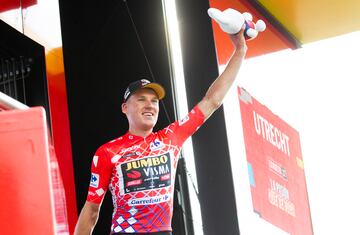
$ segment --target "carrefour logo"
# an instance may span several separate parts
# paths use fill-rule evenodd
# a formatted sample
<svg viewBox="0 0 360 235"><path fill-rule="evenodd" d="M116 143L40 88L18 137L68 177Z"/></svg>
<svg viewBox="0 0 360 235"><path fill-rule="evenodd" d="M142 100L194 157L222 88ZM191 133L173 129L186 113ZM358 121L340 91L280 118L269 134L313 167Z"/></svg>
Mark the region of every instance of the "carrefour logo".
<svg viewBox="0 0 360 235"><path fill-rule="evenodd" d="M128 205L132 206L141 205L149 205L162 203L170 200L170 198L171 198L169 194L167 194L163 195L154 197L146 198L141 198L133 199L128 202Z"/></svg>
<svg viewBox="0 0 360 235"><path fill-rule="evenodd" d="M99 174L92 173L91 175L90 184L91 187L98 188L99 184L100 177Z"/></svg>

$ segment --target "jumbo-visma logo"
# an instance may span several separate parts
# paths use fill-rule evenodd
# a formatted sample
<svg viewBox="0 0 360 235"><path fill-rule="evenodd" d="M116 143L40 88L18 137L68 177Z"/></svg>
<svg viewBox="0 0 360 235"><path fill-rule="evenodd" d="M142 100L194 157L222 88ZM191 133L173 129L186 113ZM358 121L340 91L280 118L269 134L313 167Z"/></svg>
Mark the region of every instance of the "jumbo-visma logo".
<svg viewBox="0 0 360 235"><path fill-rule="evenodd" d="M169 160L169 159L168 155L160 155L162 156L151 157L133 161L127 163L125 168L126 172L129 172L130 170L137 169L142 169L150 167L154 167L166 165Z"/></svg>
<svg viewBox="0 0 360 235"><path fill-rule="evenodd" d="M169 152L161 155L139 159L128 162L121 164L121 174L123 178L123 193L127 193L146 190L161 188L171 185L171 161Z"/></svg>

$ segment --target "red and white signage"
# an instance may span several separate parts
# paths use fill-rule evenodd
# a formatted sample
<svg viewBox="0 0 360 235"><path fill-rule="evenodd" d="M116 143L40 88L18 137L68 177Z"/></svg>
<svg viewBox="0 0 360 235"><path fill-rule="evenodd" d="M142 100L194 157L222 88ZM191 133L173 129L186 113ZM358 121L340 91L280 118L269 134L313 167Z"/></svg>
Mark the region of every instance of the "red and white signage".
<svg viewBox="0 0 360 235"><path fill-rule="evenodd" d="M238 95L240 108L244 142L251 194L253 210L261 218L292 235L309 235L313 234L303 163L300 142L299 133L285 122L281 118L274 114L265 106L261 104L242 88L238 87Z"/></svg>

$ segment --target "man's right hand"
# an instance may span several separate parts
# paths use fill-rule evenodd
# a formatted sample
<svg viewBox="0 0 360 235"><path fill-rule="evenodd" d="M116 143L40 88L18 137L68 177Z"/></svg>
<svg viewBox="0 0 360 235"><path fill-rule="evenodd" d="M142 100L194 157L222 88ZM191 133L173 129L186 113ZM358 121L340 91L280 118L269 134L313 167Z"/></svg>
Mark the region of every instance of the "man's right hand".
<svg viewBox="0 0 360 235"><path fill-rule="evenodd" d="M245 38L244 34L245 28L245 24L244 24L239 32L236 34L229 35L232 42L234 46L235 50L234 54L235 53L241 53L244 57L247 51L247 47Z"/></svg>

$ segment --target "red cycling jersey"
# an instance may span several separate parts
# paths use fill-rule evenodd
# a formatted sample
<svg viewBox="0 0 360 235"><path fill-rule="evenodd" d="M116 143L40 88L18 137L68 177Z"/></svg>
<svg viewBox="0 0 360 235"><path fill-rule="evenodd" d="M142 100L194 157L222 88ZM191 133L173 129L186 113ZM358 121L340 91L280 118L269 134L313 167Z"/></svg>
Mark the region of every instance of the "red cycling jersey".
<svg viewBox="0 0 360 235"><path fill-rule="evenodd" d="M112 195L114 209L112 219L111 233L143 233L165 231L171 231L171 220L173 212L173 194L176 169L180 150L185 140L195 132L204 123L204 115L196 105L192 111L183 119L173 123L161 130L151 134L144 138L128 133L116 139L105 144L98 149L93 159L91 171L91 177L87 199L87 201L99 204L102 200L108 187Z"/></svg>

